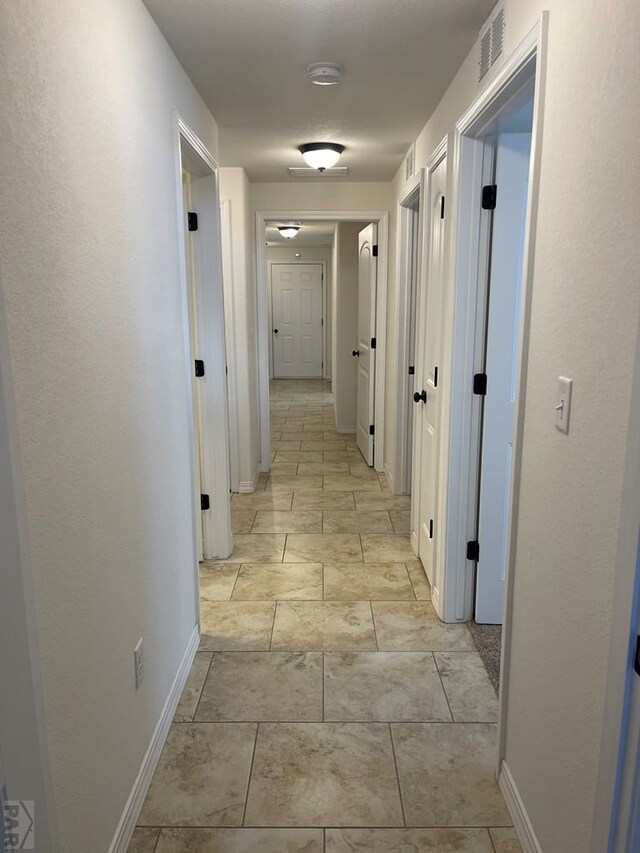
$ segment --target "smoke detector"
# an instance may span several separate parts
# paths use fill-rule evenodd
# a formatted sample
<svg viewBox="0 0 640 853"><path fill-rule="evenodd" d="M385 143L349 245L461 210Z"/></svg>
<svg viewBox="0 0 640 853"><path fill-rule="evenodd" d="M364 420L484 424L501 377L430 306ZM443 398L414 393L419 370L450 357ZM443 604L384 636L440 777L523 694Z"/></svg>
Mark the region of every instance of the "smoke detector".
<svg viewBox="0 0 640 853"><path fill-rule="evenodd" d="M342 78L342 68L339 64L331 62L316 62L309 65L307 69L308 76L311 82L317 85L334 85L340 83Z"/></svg>

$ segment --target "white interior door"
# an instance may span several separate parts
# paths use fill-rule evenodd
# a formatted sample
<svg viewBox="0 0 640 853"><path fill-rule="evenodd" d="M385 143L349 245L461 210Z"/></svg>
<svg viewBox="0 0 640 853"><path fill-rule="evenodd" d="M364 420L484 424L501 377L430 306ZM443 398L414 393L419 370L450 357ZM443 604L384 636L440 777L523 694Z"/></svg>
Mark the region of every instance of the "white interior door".
<svg viewBox="0 0 640 853"><path fill-rule="evenodd" d="M321 378L323 374L323 297L322 264L271 264L272 274L273 372L274 378Z"/></svg>
<svg viewBox="0 0 640 853"><path fill-rule="evenodd" d="M515 434L515 412L524 244L531 135L527 133L504 133L497 139L495 182L497 186L497 203L493 214L486 336L485 372L487 377L487 388L483 408L478 527L479 557L477 564L475 620L479 623L502 624L504 589L506 574L513 443Z"/></svg>
<svg viewBox="0 0 640 853"><path fill-rule="evenodd" d="M377 225L371 223L359 233L358 300L358 368L357 391L357 443L368 465L372 466L374 462L375 362L376 353L374 340L376 335L375 326L377 287L377 259L374 255L374 247L377 242Z"/></svg>
<svg viewBox="0 0 640 853"><path fill-rule="evenodd" d="M428 203L429 219L429 240L426 288L419 301L419 335L414 398L414 440L411 538L413 546L422 561L429 581L433 584L437 524L439 428L440 413L439 398L439 366L441 362L444 262L446 157L430 174Z"/></svg>

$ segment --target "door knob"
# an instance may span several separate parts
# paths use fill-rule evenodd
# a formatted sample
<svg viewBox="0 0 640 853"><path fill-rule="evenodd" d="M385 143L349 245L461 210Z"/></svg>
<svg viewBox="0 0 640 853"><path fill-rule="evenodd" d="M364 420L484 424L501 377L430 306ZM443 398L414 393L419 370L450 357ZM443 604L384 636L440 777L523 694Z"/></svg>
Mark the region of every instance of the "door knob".
<svg viewBox="0 0 640 853"><path fill-rule="evenodd" d="M274 334L278 334L279 330L277 328L273 330Z"/></svg>
<svg viewBox="0 0 640 853"><path fill-rule="evenodd" d="M360 353L360 351L358 350L352 350L352 356L355 357L359 357Z"/></svg>
<svg viewBox="0 0 640 853"><path fill-rule="evenodd" d="M414 392L413 399L415 403L421 402L426 404L427 398L427 394L425 390L420 391L422 392Z"/></svg>

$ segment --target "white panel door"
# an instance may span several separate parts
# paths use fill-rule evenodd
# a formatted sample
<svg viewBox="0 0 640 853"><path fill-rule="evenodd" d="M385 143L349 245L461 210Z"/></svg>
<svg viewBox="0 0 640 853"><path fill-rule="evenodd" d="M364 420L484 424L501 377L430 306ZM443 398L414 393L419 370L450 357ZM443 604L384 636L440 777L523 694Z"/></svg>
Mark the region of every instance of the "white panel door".
<svg viewBox="0 0 640 853"><path fill-rule="evenodd" d="M526 133L499 135L496 154L497 203L493 216L486 342L486 361L487 389L483 409L478 529L479 555L476 578L476 622L502 624L507 552L513 444L515 428L515 411L524 243L531 135Z"/></svg>
<svg viewBox="0 0 640 853"><path fill-rule="evenodd" d="M374 437L373 433L375 396L375 345L372 345L376 334L375 327L377 284L377 259L374 255L374 247L377 242L377 225L369 224L359 235L358 329L358 368L357 391L357 443L368 465L372 467L374 460Z"/></svg>
<svg viewBox="0 0 640 853"><path fill-rule="evenodd" d="M437 527L439 430L439 367L441 361L444 272L444 236L445 232L444 199L446 176L446 158L430 174L428 206L429 239L426 288L419 301L419 338L414 397L414 465L412 481L412 543L424 566L429 581L433 585L436 535Z"/></svg>
<svg viewBox="0 0 640 853"><path fill-rule="evenodd" d="M273 372L274 378L321 378L323 373L323 299L322 264L272 264L272 308Z"/></svg>

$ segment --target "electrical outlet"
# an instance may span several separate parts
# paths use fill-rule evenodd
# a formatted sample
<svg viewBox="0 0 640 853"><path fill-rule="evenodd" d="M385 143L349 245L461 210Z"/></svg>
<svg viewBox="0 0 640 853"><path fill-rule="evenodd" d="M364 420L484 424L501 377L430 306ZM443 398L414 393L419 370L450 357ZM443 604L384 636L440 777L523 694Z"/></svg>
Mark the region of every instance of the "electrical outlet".
<svg viewBox="0 0 640 853"><path fill-rule="evenodd" d="M139 689L144 679L144 654L143 639L140 638L134 649L135 680L136 689Z"/></svg>

